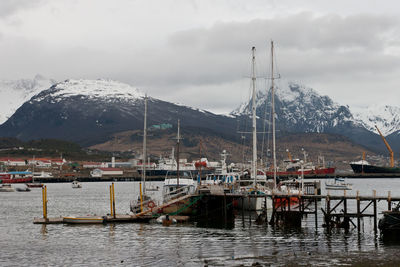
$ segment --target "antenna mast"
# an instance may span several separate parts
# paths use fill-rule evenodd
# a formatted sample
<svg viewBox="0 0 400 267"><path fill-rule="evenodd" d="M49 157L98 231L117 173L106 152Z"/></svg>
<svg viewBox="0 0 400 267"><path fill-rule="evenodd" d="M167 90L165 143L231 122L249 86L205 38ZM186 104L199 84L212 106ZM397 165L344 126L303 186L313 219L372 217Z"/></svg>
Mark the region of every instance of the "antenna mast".
<svg viewBox="0 0 400 267"><path fill-rule="evenodd" d="M180 133L180 121L178 118L178 123L177 128L178 126L177 135L177 160L176 158L177 164L177 188L179 188L179 166L180 164L179 165L180 157L179 159L180 154L179 156L180 148L180 138L181 140Z"/></svg>
<svg viewBox="0 0 400 267"><path fill-rule="evenodd" d="M146 167L147 149L147 99L147 93L145 96L145 105L144 124L143 143L143 151L142 168L142 172L143 190L143 194L145 194L146 190L145 182L146 178Z"/></svg>
<svg viewBox="0 0 400 267"><path fill-rule="evenodd" d="M252 169L252 173L254 180L254 186L256 186L257 166L257 143L256 122L256 89L255 85L256 81L255 70L255 47L252 47L252 124L253 132L252 130L253 138L253 152Z"/></svg>
<svg viewBox="0 0 400 267"><path fill-rule="evenodd" d="M274 88L274 66L273 62L274 56L274 45L272 40L271 43L271 87L272 107L272 117L273 145L273 155L274 175L274 188L276 188L276 183L277 179L276 178L277 174L276 159L276 149L275 122L275 100L274 93L275 95Z"/></svg>

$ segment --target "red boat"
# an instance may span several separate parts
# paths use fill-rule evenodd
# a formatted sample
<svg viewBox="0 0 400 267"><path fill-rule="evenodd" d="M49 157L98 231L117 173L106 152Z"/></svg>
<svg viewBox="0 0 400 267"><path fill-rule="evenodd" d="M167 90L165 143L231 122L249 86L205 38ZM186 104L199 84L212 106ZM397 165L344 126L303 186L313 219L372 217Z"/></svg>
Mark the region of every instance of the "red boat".
<svg viewBox="0 0 400 267"><path fill-rule="evenodd" d="M43 184L41 183L27 183L27 185L26 183L27 187L32 188L42 188L43 186Z"/></svg>
<svg viewBox="0 0 400 267"><path fill-rule="evenodd" d="M280 176L299 176L303 174L306 175L317 175L334 174L335 172L335 168L333 167L317 167L312 164L312 162L308 162L304 163L305 162L299 159L293 159L292 160L291 155L288 160L284 160L285 166L285 170L283 171L277 171L277 175ZM268 170L266 173L267 176L271 177L275 174L272 170Z"/></svg>
<svg viewBox="0 0 400 267"><path fill-rule="evenodd" d="M12 172L0 173L0 183L8 183L6 184L13 183L28 183L32 182L33 178L33 176L32 172L22 171L24 172Z"/></svg>

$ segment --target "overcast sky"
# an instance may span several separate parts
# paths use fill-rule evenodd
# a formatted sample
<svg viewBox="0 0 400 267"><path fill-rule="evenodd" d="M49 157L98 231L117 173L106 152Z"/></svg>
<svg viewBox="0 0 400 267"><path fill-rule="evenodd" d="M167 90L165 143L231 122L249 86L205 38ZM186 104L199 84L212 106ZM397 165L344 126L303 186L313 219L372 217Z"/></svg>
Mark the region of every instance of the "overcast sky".
<svg viewBox="0 0 400 267"><path fill-rule="evenodd" d="M281 0L192 0L0 0L0 79L32 78L38 74L61 81L70 78L109 78L128 83L157 98L222 113L231 111L247 98L249 85L251 46L257 46L257 74L264 77L268 75L269 41L274 39L279 73L285 79L306 85L342 104L357 107L378 103L399 106L400 94L400 5L399 1Z"/></svg>

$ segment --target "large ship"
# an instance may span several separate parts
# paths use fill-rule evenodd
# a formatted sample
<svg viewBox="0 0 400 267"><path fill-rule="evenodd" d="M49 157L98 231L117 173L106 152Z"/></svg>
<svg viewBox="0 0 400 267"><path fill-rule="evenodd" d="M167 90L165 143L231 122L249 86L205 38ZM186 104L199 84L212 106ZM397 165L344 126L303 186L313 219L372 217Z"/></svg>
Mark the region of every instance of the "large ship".
<svg viewBox="0 0 400 267"><path fill-rule="evenodd" d="M356 162L351 162L350 165L353 170L354 173L400 173L400 167L379 166L372 165L368 162L365 160L361 160Z"/></svg>
<svg viewBox="0 0 400 267"><path fill-rule="evenodd" d="M319 162L318 166L313 165L313 163L307 160L305 152L304 152L304 160L296 159L292 158L288 151L288 159L284 160L284 167L280 170L276 171L278 176L299 176L303 174L306 175L318 175L335 174L335 167L326 167L325 162L323 157L319 157ZM273 176L273 170L268 170L265 174L269 177Z"/></svg>
<svg viewBox="0 0 400 267"><path fill-rule="evenodd" d="M362 160L355 162L350 162L350 165L354 172L355 173L378 173L382 174L389 173L400 173L400 167L395 167L394 164L394 153L390 146L381 132L377 126L375 124L375 127L377 130L388 150L390 157L390 166L377 166L369 164L370 163L365 160L365 153L363 153L363 155Z"/></svg>
<svg viewBox="0 0 400 267"><path fill-rule="evenodd" d="M174 149L172 149L171 157L160 157L158 164L151 165L147 164L146 169L146 176L164 176L168 173L170 174L177 170L177 162L174 155ZM206 174L212 172L215 168L216 164L213 162L208 162L207 158L203 158L199 161L193 162L189 162L185 159L179 159L179 169L182 171L188 171L195 175L199 174L200 166L202 174ZM137 173L141 174L142 171L140 167Z"/></svg>

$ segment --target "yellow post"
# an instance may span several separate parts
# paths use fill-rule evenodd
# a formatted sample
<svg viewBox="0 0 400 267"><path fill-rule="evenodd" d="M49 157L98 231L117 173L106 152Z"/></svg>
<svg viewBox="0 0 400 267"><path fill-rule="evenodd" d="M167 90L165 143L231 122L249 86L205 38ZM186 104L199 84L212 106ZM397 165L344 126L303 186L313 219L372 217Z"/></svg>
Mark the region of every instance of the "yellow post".
<svg viewBox="0 0 400 267"><path fill-rule="evenodd" d="M113 216L113 197L112 192L112 188L111 184L109 188L110 190L110 208L111 212L110 215Z"/></svg>
<svg viewBox="0 0 400 267"><path fill-rule="evenodd" d="M114 183L112 183L112 189L113 203L112 201L113 207L113 216L115 219L116 215L115 202L115 194L114 187Z"/></svg>
<svg viewBox="0 0 400 267"><path fill-rule="evenodd" d="M43 210L43 218L46 219L47 219L47 188L48 187L44 186L42 188L42 194Z"/></svg>
<svg viewBox="0 0 400 267"><path fill-rule="evenodd" d="M142 186L141 181L139 185L140 185L140 202L141 212L143 212L143 206L142 191Z"/></svg>

